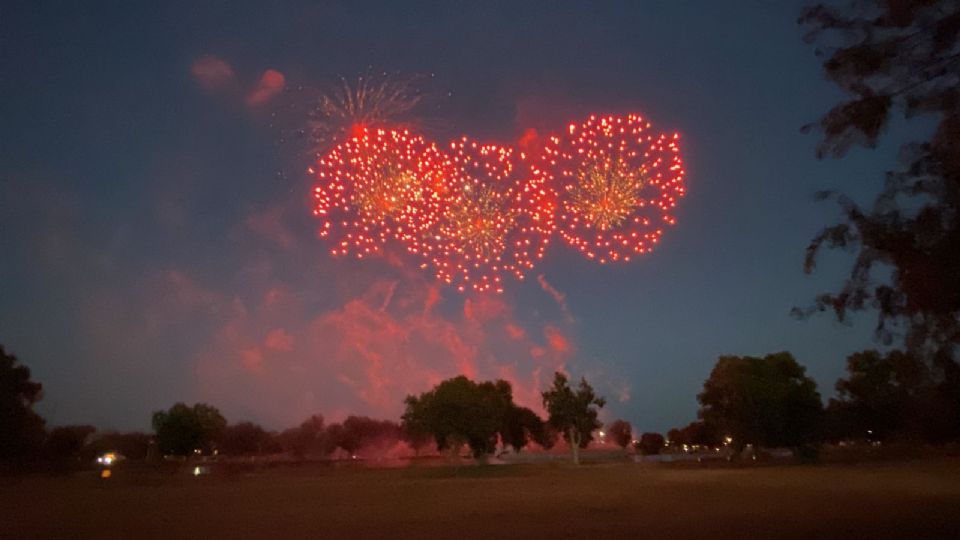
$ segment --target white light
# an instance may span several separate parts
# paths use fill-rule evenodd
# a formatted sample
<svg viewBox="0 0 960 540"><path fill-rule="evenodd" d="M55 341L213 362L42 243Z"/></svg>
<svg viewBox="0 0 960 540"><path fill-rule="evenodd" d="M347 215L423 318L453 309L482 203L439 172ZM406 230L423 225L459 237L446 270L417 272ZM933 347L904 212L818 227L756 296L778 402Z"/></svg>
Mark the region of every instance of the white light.
<svg viewBox="0 0 960 540"><path fill-rule="evenodd" d="M193 475L195 476L199 476L201 473L201 468L199 467L194 467L193 471Z"/></svg>

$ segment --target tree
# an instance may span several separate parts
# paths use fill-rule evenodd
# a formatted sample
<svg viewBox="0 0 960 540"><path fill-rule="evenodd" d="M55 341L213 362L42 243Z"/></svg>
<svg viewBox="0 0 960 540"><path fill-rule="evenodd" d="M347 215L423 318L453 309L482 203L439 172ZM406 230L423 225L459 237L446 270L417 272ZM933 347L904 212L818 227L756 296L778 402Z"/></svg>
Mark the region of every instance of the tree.
<svg viewBox="0 0 960 540"><path fill-rule="evenodd" d="M665 443L664 436L658 433L647 432L642 434L637 444L637 449L643 455L659 455Z"/></svg>
<svg viewBox="0 0 960 540"><path fill-rule="evenodd" d="M239 422L241 423L227 425L218 439L218 448L221 453L234 456L260 454L271 447L272 436L259 425L251 422Z"/></svg>
<svg viewBox="0 0 960 540"><path fill-rule="evenodd" d="M479 459L495 450L498 435L504 424L504 417L512 405L512 389L507 381L485 382L477 383L464 376L458 376L441 382L431 390L416 396L408 396L405 400L406 408L402 418L405 425L422 433L431 433L435 440L438 450L450 449L454 451L464 444L469 446L474 457Z"/></svg>
<svg viewBox="0 0 960 540"><path fill-rule="evenodd" d="M119 433L115 432L99 432L94 434L84 449L83 455L84 459L91 460L97 456L107 452L116 452L131 460L142 460L146 459L152 440L150 435L140 432Z"/></svg>
<svg viewBox="0 0 960 540"><path fill-rule="evenodd" d="M285 430L278 436L278 441L283 451L297 458L301 458L308 454L328 454L333 448L327 451L325 445L326 434L323 417L319 414L310 416L297 427Z"/></svg>
<svg viewBox="0 0 960 540"><path fill-rule="evenodd" d="M500 430L501 439L504 445L510 445L518 453L531 441L541 443L547 440L543 420L534 412L527 408L513 405L508 408L504 417L503 425Z"/></svg>
<svg viewBox="0 0 960 540"><path fill-rule="evenodd" d="M612 440L620 447L625 450L632 441L632 429L630 423L619 419L610 424L607 431Z"/></svg>
<svg viewBox="0 0 960 540"><path fill-rule="evenodd" d="M898 324L906 329L905 344L908 350L935 365L942 392L954 418L960 418L960 369L955 358L960 339L960 243L960 23L960 3L919 0L873 0L832 5L817 4L805 10L798 21L807 28L807 42L817 42L826 76L847 94L846 100L828 111L814 127L824 134L817 155L843 156L853 145L875 147L893 116L913 117L919 115L937 122L937 127L927 139L908 143L901 150L904 168L886 174L882 189L870 207L862 207L838 192L823 192L819 197L836 199L843 211L845 220L822 230L807 248L806 271L812 272L821 249L851 249L857 252L848 278L840 290L817 296L813 308L795 311L799 315L831 310L842 320L852 311L872 309L878 312L877 335L889 343Z"/></svg>
<svg viewBox="0 0 960 540"><path fill-rule="evenodd" d="M598 408L602 408L605 404L605 399L596 396L592 387L582 378L576 391L569 386L567 376L556 371L553 386L542 394L543 403L549 415L548 423L561 433L570 446L574 464L580 465L580 449L587 447L592 440L593 431L602 427L602 423L597 420Z"/></svg>
<svg viewBox="0 0 960 540"><path fill-rule="evenodd" d="M183 403L177 403L166 411L157 411L152 414L152 425L155 431L159 448L164 454L185 455L191 454L196 450L207 452L212 451L214 444L226 426L226 420L215 407L202 403L198 403L190 407Z"/></svg>
<svg viewBox="0 0 960 540"><path fill-rule="evenodd" d="M55 466L62 469L71 469L81 464L82 452L96 430L92 425L72 425L58 427L51 430L44 443L44 457Z"/></svg>
<svg viewBox="0 0 960 540"><path fill-rule="evenodd" d="M930 368L915 356L904 351L894 350L884 355L874 350L855 352L847 358L847 378L838 379L836 386L838 397L828 404L827 435L833 440L845 438L864 438L883 441L894 439L923 439L929 442L943 442L957 436L958 430L956 417L951 416L952 398L945 394L944 384L935 381Z"/></svg>
<svg viewBox="0 0 960 540"><path fill-rule="evenodd" d="M16 356L7 353L0 344L0 435L0 464L16 465L36 457L41 449L45 437L44 420L32 410L32 406L42 398L42 385L31 380L30 368L19 364Z"/></svg>
<svg viewBox="0 0 960 540"><path fill-rule="evenodd" d="M676 428L669 430L667 436L671 447L681 447L684 445L695 445L716 446L720 443L722 438L712 426L709 426L701 420L692 422L683 428Z"/></svg>
<svg viewBox="0 0 960 540"><path fill-rule="evenodd" d="M353 457L362 448L387 445L395 443L400 437L400 428L396 423L386 420L375 420L368 417L350 416L342 423L343 429L339 436L337 445Z"/></svg>
<svg viewBox="0 0 960 540"><path fill-rule="evenodd" d="M400 431L401 440L405 441L414 451L415 456L419 456L421 449L432 443L436 444L432 434L427 427L416 423L418 416L410 420L404 419L401 423L401 433Z"/></svg>
<svg viewBox="0 0 960 540"><path fill-rule="evenodd" d="M753 357L721 356L704 385L703 391L698 397L701 404L700 416L708 426L733 438L735 447L742 448L747 444L775 447L784 446L798 448L815 440L822 413L822 404L814 382L789 352L779 352L760 358Z"/></svg>

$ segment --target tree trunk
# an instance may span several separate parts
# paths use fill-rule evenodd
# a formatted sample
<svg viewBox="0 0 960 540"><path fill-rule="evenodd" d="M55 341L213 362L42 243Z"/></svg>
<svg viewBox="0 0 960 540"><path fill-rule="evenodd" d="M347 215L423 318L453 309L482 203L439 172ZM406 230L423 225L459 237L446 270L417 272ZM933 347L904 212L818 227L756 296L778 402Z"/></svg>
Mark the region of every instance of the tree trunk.
<svg viewBox="0 0 960 540"><path fill-rule="evenodd" d="M579 431L573 428L569 429L569 439L571 446L573 460L574 465L580 465L580 445L581 437Z"/></svg>

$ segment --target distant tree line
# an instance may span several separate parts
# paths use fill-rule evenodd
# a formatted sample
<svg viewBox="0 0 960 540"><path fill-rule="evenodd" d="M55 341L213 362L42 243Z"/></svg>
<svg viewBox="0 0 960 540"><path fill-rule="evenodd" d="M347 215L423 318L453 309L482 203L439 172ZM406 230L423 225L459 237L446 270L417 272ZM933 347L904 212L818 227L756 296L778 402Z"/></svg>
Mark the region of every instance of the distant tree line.
<svg viewBox="0 0 960 540"><path fill-rule="evenodd" d="M726 443L741 451L748 444L760 447L788 447L807 455L822 442L837 443L844 441L907 442L939 444L960 440L960 380L937 368L937 364L926 362L904 351L894 350L884 354L873 349L851 354L847 359L846 376L839 379L835 386L837 395L824 406L815 383L790 353L782 352L760 357L723 356L719 359L697 398L700 404L699 419L684 427L670 430L666 438L672 446L692 445L717 446Z"/></svg>
<svg viewBox="0 0 960 540"><path fill-rule="evenodd" d="M603 432L598 415L605 402L584 378L573 386L565 374L556 372L552 385L540 394L547 418L514 403L511 385L505 381L474 381L462 376L446 379L427 392L406 397L401 422L349 415L343 422L327 424L321 415L312 415L297 426L275 433L249 421L229 423L213 405L177 403L152 415L153 434L101 432L88 425L60 426L47 431L44 420L31 409L42 396L42 386L30 378L30 370L0 346L0 462L6 470L42 464L55 470L68 470L92 463L94 457L110 450L139 461L153 455L188 456L192 455L253 456L284 454L296 458L356 457L367 450L381 454L404 442L418 456L425 448L456 455L464 447L481 462L501 448L519 452L531 444L550 450L561 437L568 445L573 463L580 463L580 452L600 435L625 451L631 446L643 455L658 454L666 447L729 446L736 455L747 446L792 449L800 456L815 456L819 444L846 441L942 443L960 440L960 385L957 378L899 349L885 353L869 349L849 355L846 376L836 381L836 395L824 405L815 382L788 351L761 356L720 356L697 397L700 407L696 421L663 435L646 431L635 439L630 424L618 419Z"/></svg>
<svg viewBox="0 0 960 540"><path fill-rule="evenodd" d="M475 458L483 460L500 445L518 452L532 442L549 449L560 436L570 444L573 460L579 464L579 451L593 441L593 433L602 426L597 417L604 402L584 379L572 388L566 376L557 372L553 385L542 393L543 404L550 416L544 421L533 410L514 404L511 385L504 380L476 382L462 376L445 380L431 390L405 399L405 410L400 423L350 415L341 423L326 424L321 414L312 415L297 426L275 433L249 421L230 424L216 407L203 403L176 403L168 409L155 411L150 419L154 434L101 432L88 425L61 426L47 431L44 420L31 408L42 396L42 385L30 379L30 370L0 346L0 432L0 464L6 469L21 469L41 465L68 470L91 464L96 456L111 451L133 460L144 460L153 453L155 457L204 455L251 456L285 453L294 458L326 458L339 451L352 458L365 449L387 450L403 441L417 454L430 446L441 452L457 452L466 445Z"/></svg>

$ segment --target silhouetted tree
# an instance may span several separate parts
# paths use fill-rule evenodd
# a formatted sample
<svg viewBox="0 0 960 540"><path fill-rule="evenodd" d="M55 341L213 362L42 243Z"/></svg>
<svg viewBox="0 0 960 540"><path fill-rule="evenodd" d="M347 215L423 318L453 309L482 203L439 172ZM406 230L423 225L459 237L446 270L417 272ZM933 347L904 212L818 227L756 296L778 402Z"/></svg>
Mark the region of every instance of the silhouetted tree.
<svg viewBox="0 0 960 540"><path fill-rule="evenodd" d="M480 458L494 451L498 434L503 425L505 415L512 405L512 389L506 381L475 383L462 375L444 381L429 391L416 396L408 396L405 401L406 408L402 419L407 426L415 426L432 434L439 450L456 449L463 444L468 444L475 458Z"/></svg>
<svg viewBox="0 0 960 540"><path fill-rule="evenodd" d="M325 428L318 436L319 445L319 450L322 455L330 455L339 447L343 444L343 440L345 437L345 430L342 424L338 423L332 423Z"/></svg>
<svg viewBox="0 0 960 540"><path fill-rule="evenodd" d="M309 454L320 454L325 455L331 452L335 446L327 450L325 441L327 437L323 417L319 415L312 415L296 427L285 430L277 437L280 446L284 452L300 459Z"/></svg>
<svg viewBox="0 0 960 540"><path fill-rule="evenodd" d="M928 139L906 144L900 151L904 164L902 170L886 173L880 193L870 207L862 207L838 192L824 192L819 197L837 199L845 215L844 222L822 229L807 248L806 271L813 271L821 247L852 249L857 253L848 279L840 290L820 295L812 309L796 311L799 315L831 309L842 320L851 311L873 309L879 313L877 335L888 342L893 338L890 322L906 327L906 349L934 365L953 418L960 418L960 368L956 361L956 348L960 341L960 205L960 3L954 1L902 0L867 0L833 5L817 4L805 10L799 22L807 28L807 42L817 42L825 73L848 97L809 128L816 128L824 135L817 154L841 157L855 144L874 148L892 117L922 115L939 123Z"/></svg>
<svg viewBox="0 0 960 540"><path fill-rule="evenodd" d="M32 410L32 406L42 398L42 385L31 380L29 367L19 365L16 356L7 353L0 344L0 466L16 466L38 457L45 438L44 420Z"/></svg>
<svg viewBox="0 0 960 540"><path fill-rule="evenodd" d="M79 467L82 463L83 452L84 448L96 430L93 426L87 425L58 426L49 432L44 444L44 457L55 467L62 470L67 470Z"/></svg>
<svg viewBox="0 0 960 540"><path fill-rule="evenodd" d="M97 456L107 452L116 452L131 460L145 460L152 440L151 435L140 432L129 432L125 433L111 432L98 432L93 435L83 451L83 459L92 460Z"/></svg>
<svg viewBox="0 0 960 540"><path fill-rule="evenodd" d="M660 454L665 444L664 436L658 433L647 432L642 434L637 443L637 450L643 455L656 455Z"/></svg>
<svg viewBox="0 0 960 540"><path fill-rule="evenodd" d="M537 414L528 408L513 405L508 408L504 417L503 425L499 431L504 445L510 445L516 452L520 452L531 440L535 442L545 440L544 422Z"/></svg>
<svg viewBox="0 0 960 540"><path fill-rule="evenodd" d="M177 403L166 411L155 411L152 418L152 425L155 431L159 448L164 454L183 455L189 455L198 449L204 452L210 452L226 426L226 420L215 407L200 402L190 407L183 403Z"/></svg>
<svg viewBox="0 0 960 540"><path fill-rule="evenodd" d="M570 446L574 464L580 464L580 449L587 447L592 440L593 431L600 428L603 424L597 420L598 412L597 408L602 408L605 404L604 398L596 396L593 389L585 379L581 379L576 391L569 386L567 377L560 372L556 372L552 388L542 392L543 403L549 415L548 423L561 433Z"/></svg>
<svg viewBox="0 0 960 540"><path fill-rule="evenodd" d="M270 449L272 438L271 434L255 423L247 422L227 425L218 439L218 450L225 455L246 455L261 454Z"/></svg>
<svg viewBox="0 0 960 540"><path fill-rule="evenodd" d="M630 424L623 420L618 419L609 425L607 429L607 433L614 442L616 444L625 450L632 441L632 429Z"/></svg>
<svg viewBox="0 0 960 540"><path fill-rule="evenodd" d="M747 444L775 447L784 446L798 448L816 439L822 412L822 404L814 382L788 351L768 355L762 358L729 356L721 356L704 385L703 391L698 397L701 404L700 415L706 424L733 438L735 447L742 448Z"/></svg>
<svg viewBox="0 0 960 540"><path fill-rule="evenodd" d="M400 428L396 423L386 420L377 420L366 417L356 416L350 416L342 423L343 429L336 444L350 455L355 455L360 449L375 446L382 446L395 443L400 438Z"/></svg>
<svg viewBox="0 0 960 540"><path fill-rule="evenodd" d="M838 398L830 400L827 409L826 435L831 439L854 438L885 441L892 439L923 439L929 442L941 442L957 437L957 419L951 416L952 398L945 394L943 382L936 381L929 366L913 355L899 350L893 350L884 355L874 350L867 350L851 354L847 360L847 377L839 379L836 384Z"/></svg>
<svg viewBox="0 0 960 540"><path fill-rule="evenodd" d="M419 456L420 450L431 444L437 445L428 427L417 423L421 418L415 417L409 420L405 419L401 422L401 439L407 443L414 451L416 456Z"/></svg>
<svg viewBox="0 0 960 540"><path fill-rule="evenodd" d="M669 430L667 436L671 447L680 447L685 444L688 445L698 445L715 446L721 443L722 437L713 426L708 426L704 421L695 421L682 428Z"/></svg>

